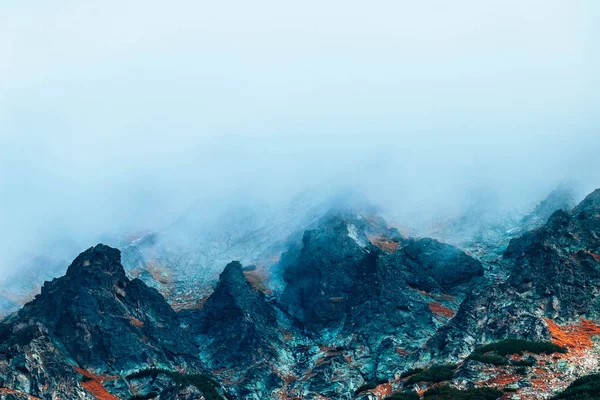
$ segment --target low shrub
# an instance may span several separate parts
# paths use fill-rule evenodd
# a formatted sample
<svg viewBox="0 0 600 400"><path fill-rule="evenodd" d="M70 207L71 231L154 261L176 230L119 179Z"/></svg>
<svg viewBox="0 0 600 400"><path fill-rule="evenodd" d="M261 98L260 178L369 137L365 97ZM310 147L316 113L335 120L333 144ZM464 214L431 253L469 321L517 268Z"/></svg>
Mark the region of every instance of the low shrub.
<svg viewBox="0 0 600 400"><path fill-rule="evenodd" d="M385 396L385 400L419 400L420 398L418 394L414 392L409 392L405 393L400 392L392 394L386 397Z"/></svg>
<svg viewBox="0 0 600 400"><path fill-rule="evenodd" d="M553 398L553 400L571 399L600 400L600 374L593 374L578 379L573 382L564 390Z"/></svg>
<svg viewBox="0 0 600 400"><path fill-rule="evenodd" d="M377 384L376 383L371 381L372 382L368 382L360 386L360 387L356 389L355 394L358 394L366 391L369 390L375 389L377 386Z"/></svg>
<svg viewBox="0 0 600 400"><path fill-rule="evenodd" d="M431 382L435 383L450 380L454 377L454 370L456 369L456 365L434 365L429 368L415 374L410 377L407 381L408 384L411 384L421 382Z"/></svg>
<svg viewBox="0 0 600 400"><path fill-rule="evenodd" d="M527 374L528 370L528 368L524 366L519 366L515 371L516 374L521 375L523 376Z"/></svg>
<svg viewBox="0 0 600 400"><path fill-rule="evenodd" d="M497 366L508 365L508 360L504 357L474 352L466 359L477 361L482 363L495 365Z"/></svg>
<svg viewBox="0 0 600 400"><path fill-rule="evenodd" d="M533 366L537 363L536 362L535 358L531 357L526 358L528 359L516 360L511 360L510 364L514 366L518 366L529 367Z"/></svg>
<svg viewBox="0 0 600 400"><path fill-rule="evenodd" d="M503 392L493 388L476 388L465 390L461 390L446 386L439 386L427 390L424 394L424 399L431 400L496 400L503 396Z"/></svg>
<svg viewBox="0 0 600 400"><path fill-rule="evenodd" d="M537 354L551 354L557 352L562 353L566 353L569 349L562 347L550 342L543 342L531 341L520 339L506 339L502 341L488 344L474 351L474 353L484 354L493 352L501 356L505 356L514 354L518 354L520 355L526 352Z"/></svg>
<svg viewBox="0 0 600 400"><path fill-rule="evenodd" d="M162 374L169 376L176 384L183 385L191 385L195 387L203 393L206 400L222 400L223 398L217 391L218 384L211 378L201 374L184 374L174 371L162 369L147 369L145 370L141 370L126 377L129 379L142 378L147 377L156 378L157 375Z"/></svg>
<svg viewBox="0 0 600 400"><path fill-rule="evenodd" d="M537 362L531 357L526 360L514 361L509 362L506 356L516 354L520 355L526 352L537 354L551 354L557 352L566 353L567 349L549 342L538 342L519 339L506 339L502 341L491 343L475 350L468 358L468 359L499 366L505 365L526 366L533 366Z"/></svg>

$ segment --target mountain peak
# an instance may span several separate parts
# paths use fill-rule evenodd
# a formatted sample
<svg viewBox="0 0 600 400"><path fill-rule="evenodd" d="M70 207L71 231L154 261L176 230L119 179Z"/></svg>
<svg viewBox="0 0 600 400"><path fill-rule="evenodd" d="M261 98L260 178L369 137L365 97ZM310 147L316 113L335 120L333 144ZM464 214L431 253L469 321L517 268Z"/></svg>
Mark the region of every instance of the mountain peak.
<svg viewBox="0 0 600 400"><path fill-rule="evenodd" d="M125 276L125 272L123 267L121 264L121 251L103 244L98 244L98 245L91 247L79 255L68 268L66 275L69 276L76 276L81 273L90 274L101 272L107 274L116 274Z"/></svg>
<svg viewBox="0 0 600 400"><path fill-rule="evenodd" d="M595 215L600 213L600 188L595 190L591 193L585 197L585 199L572 211L576 215L582 212L586 212L586 214L590 214Z"/></svg>

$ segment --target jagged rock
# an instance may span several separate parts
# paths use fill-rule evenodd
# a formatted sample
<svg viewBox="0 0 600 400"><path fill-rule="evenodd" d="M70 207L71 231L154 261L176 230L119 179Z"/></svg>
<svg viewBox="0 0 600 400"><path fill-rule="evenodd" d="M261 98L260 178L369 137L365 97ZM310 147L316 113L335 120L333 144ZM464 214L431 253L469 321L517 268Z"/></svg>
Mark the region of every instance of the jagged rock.
<svg viewBox="0 0 600 400"><path fill-rule="evenodd" d="M209 365L214 368L247 366L262 361L276 358L281 341L274 309L268 304L263 293L254 289L244 276L241 264L237 262L231 262L224 268L214 292L207 300L196 319L198 326L191 329L197 329L198 333L207 338L210 344L204 347ZM195 323L189 322L190 327Z"/></svg>
<svg viewBox="0 0 600 400"><path fill-rule="evenodd" d="M80 254L69 267L65 276L45 283L40 294L18 313L20 320L38 320L48 329L50 335L60 340L67 350L82 367L92 369L98 372L135 369L139 365L153 365L158 363L166 365L186 365L186 358L197 351L190 336L179 327L178 317L158 292L137 279L129 280L120 262L120 251L103 245L98 245Z"/></svg>
<svg viewBox="0 0 600 400"><path fill-rule="evenodd" d="M473 295L468 297L461 306L455 318L429 341L428 346L434 353L441 353L453 359L466 356L477 344L508 337L518 337L535 340L550 339L550 333L544 318L554 319L560 322L577 321L582 317L598 318L600 310L598 300L600 279L600 190L596 190L570 212L556 211L543 227L525 234L519 238L511 240L504 257L510 269L510 275L506 282L482 288Z"/></svg>
<svg viewBox="0 0 600 400"><path fill-rule="evenodd" d="M82 374L92 376L88 370L100 375L121 375L131 371L156 367L195 371L201 370L196 347L190 335L181 328L179 318L157 291L147 287L141 280L128 280L120 261L120 252L107 246L98 245L80 254L69 267L65 276L46 283L37 297L0 325L0 386L46 399L62 398L77 399L93 399L81 382ZM179 386L172 382L173 387Z"/></svg>

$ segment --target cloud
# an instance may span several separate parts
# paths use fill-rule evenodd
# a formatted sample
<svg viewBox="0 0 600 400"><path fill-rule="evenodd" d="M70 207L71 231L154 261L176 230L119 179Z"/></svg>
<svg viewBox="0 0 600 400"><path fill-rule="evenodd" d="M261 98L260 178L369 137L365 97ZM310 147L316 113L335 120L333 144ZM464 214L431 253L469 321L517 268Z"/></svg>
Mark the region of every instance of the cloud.
<svg viewBox="0 0 600 400"><path fill-rule="evenodd" d="M8 2L0 11L0 175L0 251L5 260L60 235L93 238L105 232L145 226L155 228L167 223L201 195L254 196L279 201L308 186L338 181L358 186L392 207L434 206L461 196L467 188L491 186L508 198L531 199L563 179L576 179L597 187L600 168L598 51L600 7L594 1L417 2L305 2L294 4L275 2L106 1Z"/></svg>

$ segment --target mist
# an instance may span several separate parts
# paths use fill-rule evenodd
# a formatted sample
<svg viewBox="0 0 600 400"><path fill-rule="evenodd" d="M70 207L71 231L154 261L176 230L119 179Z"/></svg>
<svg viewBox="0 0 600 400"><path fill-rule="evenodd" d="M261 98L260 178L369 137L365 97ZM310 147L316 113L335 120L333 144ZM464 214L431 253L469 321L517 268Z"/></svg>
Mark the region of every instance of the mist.
<svg viewBox="0 0 600 400"><path fill-rule="evenodd" d="M227 2L157 1L21 2L8 0L0 10L0 271L11 273L20 257L77 246L83 249L104 237L165 228L194 202L241 204L262 202L278 206L310 188L353 187L400 216L415 212L427 215L445 207L465 204L480 191L494 192L505 206L529 206L562 182L575 180L584 193L600 186L600 51L600 7L596 1L474 1L374 2Z"/></svg>

